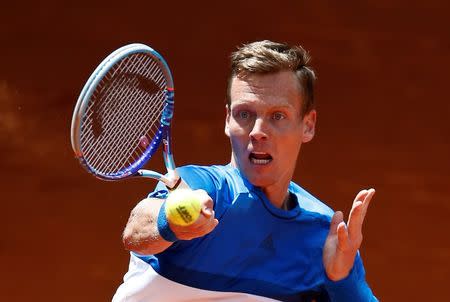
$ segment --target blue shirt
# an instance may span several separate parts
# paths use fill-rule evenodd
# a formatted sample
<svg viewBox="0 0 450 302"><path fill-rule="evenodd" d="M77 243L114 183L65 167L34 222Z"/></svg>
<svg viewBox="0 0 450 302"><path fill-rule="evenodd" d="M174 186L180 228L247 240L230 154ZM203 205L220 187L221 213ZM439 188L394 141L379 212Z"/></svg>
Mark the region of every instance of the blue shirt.
<svg viewBox="0 0 450 302"><path fill-rule="evenodd" d="M367 301L377 301L373 295L365 280L365 272L358 252L354 266L348 277L337 282L330 281L325 274L322 258L322 249L329 230L330 222L333 213L331 209L292 181L289 186L289 191L295 203L295 207L288 211L274 207L261 190L250 183L232 165L222 166L187 166L176 169L184 181L193 189L204 189L214 201L214 208L219 224L212 232L202 237L187 241L179 240L160 254L139 257L151 265L157 273L175 282L201 289L230 292L242 292L283 301ZM165 197L167 192L163 184L158 184L157 188L149 197Z"/></svg>

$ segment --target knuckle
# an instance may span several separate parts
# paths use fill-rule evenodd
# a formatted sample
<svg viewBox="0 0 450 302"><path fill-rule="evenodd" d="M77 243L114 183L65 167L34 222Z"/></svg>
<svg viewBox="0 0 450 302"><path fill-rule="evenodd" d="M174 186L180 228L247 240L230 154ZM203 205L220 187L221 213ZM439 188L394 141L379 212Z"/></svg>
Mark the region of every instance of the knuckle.
<svg viewBox="0 0 450 302"><path fill-rule="evenodd" d="M196 194L201 195L208 195L206 191L202 189L198 189L194 191Z"/></svg>

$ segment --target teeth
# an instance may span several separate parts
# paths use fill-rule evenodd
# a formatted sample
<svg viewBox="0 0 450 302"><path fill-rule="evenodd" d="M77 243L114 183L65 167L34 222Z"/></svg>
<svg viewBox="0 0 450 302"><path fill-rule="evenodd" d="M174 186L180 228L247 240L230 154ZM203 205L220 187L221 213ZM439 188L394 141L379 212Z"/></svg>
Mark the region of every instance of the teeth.
<svg viewBox="0 0 450 302"><path fill-rule="evenodd" d="M250 152L249 157L249 159L252 164L259 165L264 165L269 164L272 160L272 158L268 153L264 152L252 151L254 152Z"/></svg>
<svg viewBox="0 0 450 302"><path fill-rule="evenodd" d="M268 164L270 161L270 159L258 159L252 158L250 159L253 164L262 165Z"/></svg>

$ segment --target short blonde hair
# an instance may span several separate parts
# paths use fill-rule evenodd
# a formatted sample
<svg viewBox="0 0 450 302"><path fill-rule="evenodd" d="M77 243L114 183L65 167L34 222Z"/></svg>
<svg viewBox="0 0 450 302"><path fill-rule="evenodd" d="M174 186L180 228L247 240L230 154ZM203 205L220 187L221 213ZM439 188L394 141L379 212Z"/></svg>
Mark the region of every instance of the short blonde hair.
<svg viewBox="0 0 450 302"><path fill-rule="evenodd" d="M300 85L303 98L302 111L302 116L310 111L314 108L314 99L313 88L316 77L312 68L306 64L310 61L310 57L306 50L299 46L291 46L286 44L274 42L268 40L264 40L242 45L237 51L231 53L231 74L228 81L227 94L227 101L229 106L231 102L230 94L232 79L236 76L243 76L251 74L255 74L274 73L285 70L292 70L297 77Z"/></svg>

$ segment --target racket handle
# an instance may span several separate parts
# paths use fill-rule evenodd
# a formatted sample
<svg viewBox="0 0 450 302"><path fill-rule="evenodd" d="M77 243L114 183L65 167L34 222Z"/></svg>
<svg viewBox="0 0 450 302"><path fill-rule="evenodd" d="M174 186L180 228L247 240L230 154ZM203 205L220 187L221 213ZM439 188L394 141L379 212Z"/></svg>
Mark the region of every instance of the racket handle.
<svg viewBox="0 0 450 302"><path fill-rule="evenodd" d="M190 189L189 185L176 173L176 170L170 170L166 176L154 171L141 169L137 171L136 176L144 177L149 178L155 179L164 183L169 190L170 191L172 191L178 188L181 188Z"/></svg>

